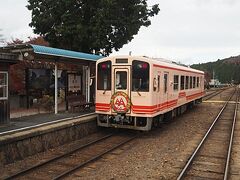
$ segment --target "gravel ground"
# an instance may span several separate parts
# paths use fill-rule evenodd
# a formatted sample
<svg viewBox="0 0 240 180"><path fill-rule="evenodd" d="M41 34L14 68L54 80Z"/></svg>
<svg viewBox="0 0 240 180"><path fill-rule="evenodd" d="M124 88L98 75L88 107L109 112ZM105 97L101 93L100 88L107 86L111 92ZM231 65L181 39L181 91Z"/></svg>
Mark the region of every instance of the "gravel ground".
<svg viewBox="0 0 240 180"><path fill-rule="evenodd" d="M66 179L175 179L191 154L209 127L217 113L221 109L222 103L205 102L197 105L192 109L168 123L162 125L162 127L147 133L143 133L141 137L103 157L103 158L95 162L76 172ZM0 173L3 175L20 168L26 167L30 164L34 164L47 158L71 148L72 145L67 145L38 155L5 167L0 169ZM229 93L228 89L227 91L224 91L224 95L219 96L223 101ZM85 140L81 140L82 141L76 143L81 143Z"/></svg>
<svg viewBox="0 0 240 180"><path fill-rule="evenodd" d="M216 115L221 106L219 103L218 105L211 103L203 103L196 106L191 110L179 117L174 119L171 123L165 124L161 128L145 134L137 140L106 156L101 160L96 162L77 172L68 179L74 178L79 179L157 179L176 179L176 177L185 163L186 160L194 149L212 122L212 118Z"/></svg>

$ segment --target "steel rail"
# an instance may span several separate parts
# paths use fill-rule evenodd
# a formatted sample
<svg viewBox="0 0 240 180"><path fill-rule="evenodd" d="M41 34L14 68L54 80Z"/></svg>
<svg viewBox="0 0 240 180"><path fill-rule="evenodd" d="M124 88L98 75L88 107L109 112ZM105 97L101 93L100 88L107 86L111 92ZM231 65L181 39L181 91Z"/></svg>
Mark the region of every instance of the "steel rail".
<svg viewBox="0 0 240 180"><path fill-rule="evenodd" d="M207 98L204 100L207 100L221 93L227 89L221 89L221 90L214 92L210 94L204 96L203 98Z"/></svg>
<svg viewBox="0 0 240 180"><path fill-rule="evenodd" d="M228 174L230 163L231 154L232 150L232 146L233 142L234 134L235 127L237 115L238 105L239 99L239 95L238 95L235 106L234 117L234 119L232 125L231 134L230 138L228 151L226 163L225 168L224 176L224 180L227 180L228 178Z"/></svg>
<svg viewBox="0 0 240 180"><path fill-rule="evenodd" d="M234 94L235 94L236 88L234 92L231 96L221 109L217 116L216 117L206 133L201 141L191 156L187 163L184 167L180 174L177 178L177 180L181 180L183 178L187 171L189 167L196 155L199 150L203 144L213 128L216 123L229 102Z"/></svg>
<svg viewBox="0 0 240 180"><path fill-rule="evenodd" d="M95 156L88 160L78 165L63 173L52 179L55 180L61 179L63 178L77 170L92 162L93 162L100 158L106 154L112 151L129 142L138 137L138 135L136 135L124 141L119 144L116 145L110 149L107 150L100 154Z"/></svg>
<svg viewBox="0 0 240 180"><path fill-rule="evenodd" d="M50 163L59 159L67 156L71 154L76 152L77 151L85 148L91 145L95 144L104 140L114 135L115 134L109 134L96 140L90 142L74 149L63 154L52 158L48 160L35 165L24 170L18 172L5 178L2 179L7 180L9 180L25 174L40 167Z"/></svg>

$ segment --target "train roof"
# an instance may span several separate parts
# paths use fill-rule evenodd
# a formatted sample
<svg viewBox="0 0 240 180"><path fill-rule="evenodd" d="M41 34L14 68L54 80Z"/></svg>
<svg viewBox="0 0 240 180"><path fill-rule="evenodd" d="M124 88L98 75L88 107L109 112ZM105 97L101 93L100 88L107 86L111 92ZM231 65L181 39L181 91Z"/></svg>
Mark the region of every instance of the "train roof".
<svg viewBox="0 0 240 180"><path fill-rule="evenodd" d="M177 63L170 60L165 59L161 58L152 58L144 56L131 56L124 55L120 56L112 56L103 58L98 60L99 61L109 59L115 58L113 59L120 58L126 58L134 60L142 60L147 62L151 64L157 65L157 66L170 68L174 70L180 70L188 72L192 72L202 74L204 74L204 72L199 70L197 70L187 66L177 64Z"/></svg>
<svg viewBox="0 0 240 180"><path fill-rule="evenodd" d="M188 66L178 64L175 62L161 58L150 58L154 65L155 63L161 66L167 66L171 68L178 69L186 71L196 72L197 73L204 74L204 72L196 69L194 69Z"/></svg>

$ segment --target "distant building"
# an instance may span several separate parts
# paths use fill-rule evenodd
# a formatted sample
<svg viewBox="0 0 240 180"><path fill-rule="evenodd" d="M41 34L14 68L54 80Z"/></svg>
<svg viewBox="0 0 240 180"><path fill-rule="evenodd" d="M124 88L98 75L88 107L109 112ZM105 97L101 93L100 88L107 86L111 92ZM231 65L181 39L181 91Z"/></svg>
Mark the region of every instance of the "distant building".
<svg viewBox="0 0 240 180"><path fill-rule="evenodd" d="M211 79L209 83L209 86L212 87L217 87L221 85L221 82L217 79Z"/></svg>

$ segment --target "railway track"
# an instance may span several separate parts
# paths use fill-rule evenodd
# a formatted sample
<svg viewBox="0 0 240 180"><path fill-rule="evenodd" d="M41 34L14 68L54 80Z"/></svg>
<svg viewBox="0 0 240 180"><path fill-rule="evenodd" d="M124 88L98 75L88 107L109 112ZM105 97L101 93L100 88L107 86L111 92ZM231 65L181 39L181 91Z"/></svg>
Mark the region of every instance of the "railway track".
<svg viewBox="0 0 240 180"><path fill-rule="evenodd" d="M92 141L88 143L75 148L61 155L57 156L28 168L23 170L2 179L59 179L63 178L69 175L82 168L88 164L100 158L106 154L120 147L134 139L137 138L139 133L132 133L124 131L125 132L112 133L98 139Z"/></svg>
<svg viewBox="0 0 240 180"><path fill-rule="evenodd" d="M233 140L234 130L236 119L237 110L239 99L239 92L237 89L224 105L205 135L204 136L200 143L195 150L182 170L177 179L179 180L184 179L222 179L226 180L228 178L231 153ZM229 102L235 97L235 104Z"/></svg>
<svg viewBox="0 0 240 180"><path fill-rule="evenodd" d="M226 90L226 88L222 89L220 89L211 93L208 94L203 97L203 101L204 99L205 101L210 99L216 96Z"/></svg>

